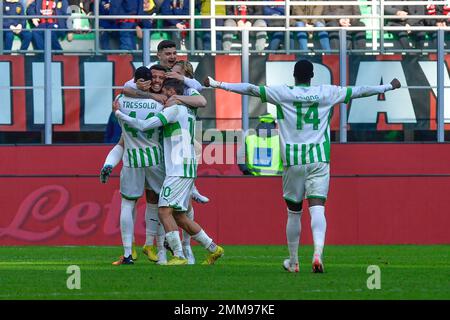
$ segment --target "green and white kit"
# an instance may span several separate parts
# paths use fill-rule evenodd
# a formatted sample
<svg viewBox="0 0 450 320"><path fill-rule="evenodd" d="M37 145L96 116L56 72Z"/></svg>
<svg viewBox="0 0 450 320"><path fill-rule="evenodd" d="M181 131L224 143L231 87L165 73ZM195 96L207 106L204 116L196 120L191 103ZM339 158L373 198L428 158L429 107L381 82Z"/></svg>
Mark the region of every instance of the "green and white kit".
<svg viewBox="0 0 450 320"><path fill-rule="evenodd" d="M298 203L305 198L327 198L329 182L330 140L330 121L334 104L348 103L352 95L352 89L344 87L325 85L311 87L307 86L294 86L280 85L282 86L259 87L261 102L269 102L276 105L280 137L282 158L285 169L283 175L283 195L286 200Z"/></svg>
<svg viewBox="0 0 450 320"><path fill-rule="evenodd" d="M133 128L142 131L153 129L163 126L163 134L164 156L166 175L160 194L159 207L171 207L180 211L186 211L188 207L194 182L197 175L197 165L194 147L196 116L195 110L182 105L175 105L166 108L159 114L146 120L130 117L120 111L116 111L116 116Z"/></svg>
<svg viewBox="0 0 450 320"><path fill-rule="evenodd" d="M142 132L133 128L123 121L118 119L122 129L122 135L124 139L124 144L123 167L121 172L120 189L122 196L128 199L137 199L142 196L144 189L150 189L158 193L160 192L165 176L164 161L164 155L161 142L161 130L157 128L148 130ZM145 119L152 117L163 109L163 105L152 99L135 99L120 95L117 99L120 106L120 110L132 118Z"/></svg>

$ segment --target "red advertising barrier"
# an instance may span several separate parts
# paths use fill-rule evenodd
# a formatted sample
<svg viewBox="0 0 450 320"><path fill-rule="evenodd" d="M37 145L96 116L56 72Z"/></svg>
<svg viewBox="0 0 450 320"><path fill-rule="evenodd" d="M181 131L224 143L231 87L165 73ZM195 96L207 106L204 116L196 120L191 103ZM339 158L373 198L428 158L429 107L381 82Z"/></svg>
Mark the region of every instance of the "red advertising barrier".
<svg viewBox="0 0 450 320"><path fill-rule="evenodd" d="M450 145L444 144L334 144L332 148L331 183L326 212L328 219L327 244L435 244L450 243L450 198L447 193L450 188ZM100 184L97 175L110 146L32 146L28 147L0 147L0 245L121 245L119 225L120 201L118 172L120 168L115 169L114 175L106 185ZM196 183L199 190L210 198L211 202L205 205L195 205L195 216L209 234L222 244L285 244L286 209L281 196L281 177L267 177L219 176L200 176ZM140 199L136 229L136 241L141 244L145 235L143 220L145 203ZM302 222L302 243L311 243L309 214L305 206ZM215 175L224 172L238 172L235 165L213 165ZM208 173L208 168L203 164L199 172Z"/></svg>

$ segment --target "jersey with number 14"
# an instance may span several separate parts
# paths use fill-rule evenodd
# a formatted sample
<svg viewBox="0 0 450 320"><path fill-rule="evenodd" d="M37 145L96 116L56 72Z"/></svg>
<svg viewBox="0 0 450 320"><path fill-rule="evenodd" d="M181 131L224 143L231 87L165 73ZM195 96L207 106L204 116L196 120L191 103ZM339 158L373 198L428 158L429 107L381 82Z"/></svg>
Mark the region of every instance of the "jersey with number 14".
<svg viewBox="0 0 450 320"><path fill-rule="evenodd" d="M263 102L269 102L276 105L278 123L280 134L280 142L283 162L285 166L299 165L320 162L330 162L330 121L334 104L343 102L348 103L351 97L352 92L351 88L341 87L331 85L309 86L291 86L283 85L281 86L260 86L260 97Z"/></svg>
<svg viewBox="0 0 450 320"><path fill-rule="evenodd" d="M124 139L124 154L122 160L124 166L136 168L153 166L161 164L164 162L162 146L160 140L160 128L152 129L142 132L129 126L120 119L118 119L122 129L122 135ZM136 99L120 95L117 99L120 106L120 111L131 117L144 120L153 116L163 110L163 105L152 99Z"/></svg>

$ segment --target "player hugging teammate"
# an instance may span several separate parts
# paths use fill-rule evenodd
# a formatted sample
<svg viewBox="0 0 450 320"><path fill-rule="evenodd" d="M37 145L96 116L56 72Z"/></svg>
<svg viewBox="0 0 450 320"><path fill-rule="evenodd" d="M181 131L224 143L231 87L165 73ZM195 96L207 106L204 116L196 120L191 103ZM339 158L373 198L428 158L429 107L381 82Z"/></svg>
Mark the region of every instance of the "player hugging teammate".
<svg viewBox="0 0 450 320"><path fill-rule="evenodd" d="M192 145L194 158L188 170L188 176L183 176L181 180L190 179L192 186L188 185L185 193L187 204L178 208L179 198L170 202L171 210L163 210L160 199L166 189L166 196L171 187L162 190L163 182L170 173L165 171L172 163L171 155L167 154L160 142L160 137L171 129L158 127L147 129L143 133L124 121L119 120L123 131L121 140L108 154L100 176L102 183L106 182L112 170L122 159L121 186L122 201L121 210L121 229L124 253L113 265L133 264L137 256L133 246L133 233L136 214L135 208L137 199L141 197L145 187L147 202L145 217L146 227L146 241L143 250L150 260L164 265L187 264L194 264L195 260L190 244L191 236L211 251L204 263L213 264L223 253L223 249L215 245L198 225L183 221L184 216L189 221L193 221L194 213L190 198L204 204L210 200L199 194L193 183L196 173L196 164L194 145ZM194 108L206 106L206 100L195 88L202 90L201 84L193 78L193 68L189 62L176 61L176 47L172 41L162 41L158 47L159 63L136 69L135 78L126 83L123 92L114 104L115 108L123 111L127 115L139 120L148 119L163 110L164 106L182 105L192 114L197 114ZM175 82L180 86L175 90L162 90L165 79ZM165 237L174 255L168 263L164 246ZM176 222L183 228L183 241L181 245ZM189 121L189 128L195 129L195 117ZM189 141L195 142L193 132ZM178 130L172 130L175 138ZM153 244L156 238L156 248Z"/></svg>

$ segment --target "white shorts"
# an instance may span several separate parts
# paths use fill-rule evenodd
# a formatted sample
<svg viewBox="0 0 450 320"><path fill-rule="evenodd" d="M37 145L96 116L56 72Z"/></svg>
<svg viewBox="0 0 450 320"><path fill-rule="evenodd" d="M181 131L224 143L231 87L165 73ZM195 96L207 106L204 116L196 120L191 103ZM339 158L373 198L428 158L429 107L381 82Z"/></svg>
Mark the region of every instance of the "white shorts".
<svg viewBox="0 0 450 320"><path fill-rule="evenodd" d="M163 165L159 165L155 166L138 168L134 168L123 166L121 171L120 178L120 191L123 197L127 199L134 200L140 198L143 194L145 189L149 189L153 191L158 194L161 190L161 188L165 178L165 171Z"/></svg>
<svg viewBox="0 0 450 320"><path fill-rule="evenodd" d="M194 179L175 176L167 176L163 184L159 197L158 207L170 207L178 211L187 211L189 205L194 184Z"/></svg>
<svg viewBox="0 0 450 320"><path fill-rule="evenodd" d="M318 162L309 164L285 167L283 174L283 195L284 199L294 203L300 203L305 198L317 198L326 199L328 194L330 177L329 170L329 163Z"/></svg>

